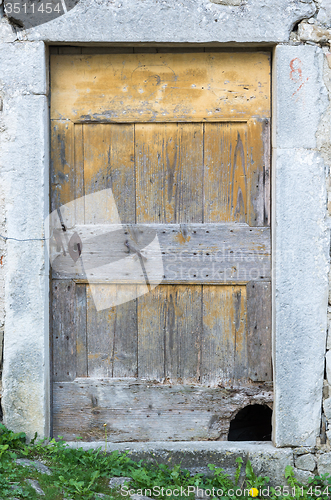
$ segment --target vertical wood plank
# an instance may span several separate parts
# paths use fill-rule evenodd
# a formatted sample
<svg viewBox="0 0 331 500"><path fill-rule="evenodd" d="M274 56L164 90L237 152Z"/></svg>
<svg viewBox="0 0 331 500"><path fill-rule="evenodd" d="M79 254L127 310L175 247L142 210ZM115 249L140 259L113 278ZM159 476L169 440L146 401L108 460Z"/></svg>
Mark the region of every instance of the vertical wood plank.
<svg viewBox="0 0 331 500"><path fill-rule="evenodd" d="M166 286L167 298L164 315L165 323L165 375L171 382L182 383L197 383L200 379L200 351L202 320L202 286L170 286Z"/></svg>
<svg viewBox="0 0 331 500"><path fill-rule="evenodd" d="M134 126L130 124L87 124L83 126L84 136L84 173L85 195L106 189L111 188L118 213L122 223L135 223L135 186L134 163ZM105 203L98 206L85 206L85 213L86 223L105 223L114 221L111 203Z"/></svg>
<svg viewBox="0 0 331 500"><path fill-rule="evenodd" d="M137 310L138 320L138 377L142 378L162 381L165 377L165 326L166 324L165 315L167 296L167 290L165 286L158 286L149 293L138 298L138 306Z"/></svg>
<svg viewBox="0 0 331 500"><path fill-rule="evenodd" d="M120 304L115 309L114 347L113 362L113 377L136 377L138 368L137 360L138 342L137 307L137 299L133 300L128 300L131 296L136 296L136 285L116 285L117 302Z"/></svg>
<svg viewBox="0 0 331 500"><path fill-rule="evenodd" d="M271 325L271 282L255 282L253 281L247 284L247 325L248 347L248 375L251 380L256 381L272 381L272 358Z"/></svg>
<svg viewBox="0 0 331 500"><path fill-rule="evenodd" d="M74 186L75 200L84 196L84 145L83 124L74 124L74 154L75 176L75 182ZM84 203L76 203L75 208L75 215L77 224L84 224L85 220Z"/></svg>
<svg viewBox="0 0 331 500"><path fill-rule="evenodd" d="M246 123L204 123L204 222L246 222L247 216L247 198L248 194L247 177L247 127Z"/></svg>
<svg viewBox="0 0 331 500"><path fill-rule="evenodd" d="M235 286L203 286L203 323L202 346L202 366L201 370L203 383L208 383L212 385L218 385L220 382L225 384L230 383L237 377L240 370L240 364L245 362L245 353L246 301L246 296L245 287Z"/></svg>
<svg viewBox="0 0 331 500"><path fill-rule="evenodd" d="M249 121L248 134L249 153L248 156L249 165L248 190L249 194L248 207L248 222L251 227L270 226L270 120L263 120L253 119Z"/></svg>
<svg viewBox="0 0 331 500"><path fill-rule="evenodd" d="M59 121L51 121L51 211L55 210L65 204L73 200L75 196L75 175L73 137L73 126L71 122L67 120Z"/></svg>
<svg viewBox="0 0 331 500"><path fill-rule="evenodd" d="M86 377L88 373L87 352L87 342L86 319L86 284L76 284L76 307L75 314L77 319L76 322L77 333L76 346L76 377Z"/></svg>
<svg viewBox="0 0 331 500"><path fill-rule="evenodd" d="M248 357L247 346L248 342L247 335L247 292L246 287L233 287L232 298L233 310L232 314L233 326L233 332L235 339L235 341L234 375L233 376L235 380L247 380Z"/></svg>
<svg viewBox="0 0 331 500"><path fill-rule="evenodd" d="M88 370L89 376L96 377L134 377L137 373L137 311L136 300L129 300L136 295L136 285L103 285L91 284L88 288L87 313L88 362ZM111 302L118 305L99 311L96 310L91 291L94 287L93 294L98 293L103 294L108 300L112 298Z"/></svg>
<svg viewBox="0 0 331 500"><path fill-rule="evenodd" d="M159 223L179 223L202 222L202 182L203 160L203 124L181 124L174 123L162 124L147 123L135 125L135 136L136 184L137 222L146 223L150 222Z"/></svg>
<svg viewBox="0 0 331 500"><path fill-rule="evenodd" d="M99 285L92 285L86 287L87 311L86 323L87 333L88 367L88 377L112 377L113 369L114 326L115 322L115 308L111 308L97 311L95 307L91 290L91 286L97 287Z"/></svg>
<svg viewBox="0 0 331 500"><path fill-rule="evenodd" d="M52 326L53 348L53 381L71 381L75 379L76 375L76 370L77 348L76 346L77 338L77 317L79 313L76 310L76 297L75 299L76 290L75 283L67 280L57 280L52 282Z"/></svg>

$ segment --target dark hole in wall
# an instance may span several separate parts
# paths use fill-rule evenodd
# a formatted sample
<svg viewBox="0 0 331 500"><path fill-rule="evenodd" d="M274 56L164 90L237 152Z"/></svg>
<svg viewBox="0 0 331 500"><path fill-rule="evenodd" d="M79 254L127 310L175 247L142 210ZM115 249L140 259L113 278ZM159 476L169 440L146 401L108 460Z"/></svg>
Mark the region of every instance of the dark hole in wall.
<svg viewBox="0 0 331 500"><path fill-rule="evenodd" d="M228 441L271 441L272 423L272 411L267 405L255 405L250 405L240 410L230 424L230 428L228 436Z"/></svg>

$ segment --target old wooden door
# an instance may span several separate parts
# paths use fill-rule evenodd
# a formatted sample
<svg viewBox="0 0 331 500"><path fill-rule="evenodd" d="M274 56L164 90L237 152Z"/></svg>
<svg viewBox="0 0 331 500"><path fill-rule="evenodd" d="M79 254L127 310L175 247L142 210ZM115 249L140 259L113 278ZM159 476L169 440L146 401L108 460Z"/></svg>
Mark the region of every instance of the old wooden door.
<svg viewBox="0 0 331 500"><path fill-rule="evenodd" d="M231 417L241 408L251 403L272 403L271 337L270 200L269 138L270 126L270 57L268 53L201 53L58 55L51 56L52 210L59 214L63 235L57 230L51 245L52 281L53 433L71 439L81 435L84 440L104 440L105 422L110 441L195 440L226 440ZM150 255L145 253L140 235L157 234L163 269L162 284L145 283L146 272L136 279L126 277L126 258L130 257L148 268ZM115 255L115 276L100 272L94 281L80 263L82 258L100 258L99 267ZM114 220L106 200L112 195L117 208L116 217L128 239L95 240ZM115 298L112 307L96 307L95 296ZM66 209L74 199L86 200L68 214ZM93 198L87 196L104 192L109 197ZM84 242L84 232L89 231L90 239ZM62 263L71 258L73 262L67 267Z"/></svg>

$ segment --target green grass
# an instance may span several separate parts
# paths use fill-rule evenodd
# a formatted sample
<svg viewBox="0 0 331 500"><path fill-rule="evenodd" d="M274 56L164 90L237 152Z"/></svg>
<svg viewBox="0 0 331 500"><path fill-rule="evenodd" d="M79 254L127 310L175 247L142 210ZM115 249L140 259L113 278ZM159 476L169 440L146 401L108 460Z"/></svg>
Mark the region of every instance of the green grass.
<svg viewBox="0 0 331 500"><path fill-rule="evenodd" d="M36 442L36 437L30 444L26 444L25 433L14 433L0 423L0 499L20 498L54 500L72 499L77 500L87 500L97 498L96 493L105 493L107 499L122 500L130 497L122 495L120 490L109 490L108 483L110 477L128 476L132 478L129 488L145 495L145 489L150 490L154 499L172 500L189 497L179 494L181 486L187 494L187 487L198 487L216 492L214 497L226 500L252 498L248 491L256 487L259 498L298 500L302 498L309 500L325 500L331 497L331 477L327 475L315 477L308 486L301 485L294 477L291 467L286 468L285 473L288 483L288 490L281 491L267 486L270 478L256 476L249 461L244 466L242 458L237 457L237 472L233 481L223 470L210 463L209 468L211 473L209 478L200 473L193 476L179 464L172 467L163 464L135 462L125 453L114 452L108 455L102 449L85 451L68 447L63 440L42 441ZM26 458L44 463L52 471L51 475L42 474L34 469L16 465L16 458ZM36 479L46 495L39 496L25 480ZM153 486L161 494L153 494ZM12 490L13 484L18 489ZM194 500L194 493L189 498ZM325 488L330 488L330 494Z"/></svg>

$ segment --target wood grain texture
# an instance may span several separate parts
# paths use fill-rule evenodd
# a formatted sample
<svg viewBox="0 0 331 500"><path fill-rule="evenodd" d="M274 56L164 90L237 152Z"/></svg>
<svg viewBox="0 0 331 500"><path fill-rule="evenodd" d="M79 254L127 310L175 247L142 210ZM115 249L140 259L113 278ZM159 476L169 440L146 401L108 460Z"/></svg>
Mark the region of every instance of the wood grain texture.
<svg viewBox="0 0 331 500"><path fill-rule="evenodd" d="M249 147L248 162L248 169L249 173L248 180L248 191L249 195L248 202L248 217L247 221L251 227L255 227L270 226L270 178L271 174L270 169L270 120L253 119L248 122L248 143Z"/></svg>
<svg viewBox="0 0 331 500"><path fill-rule="evenodd" d="M127 54L73 55L51 55L52 92L51 97L51 119L61 119L65 117L75 122L85 121L90 122L177 122L186 121L191 122L216 121L236 119L244 120L251 116L270 117L270 53L211 53L206 52L191 54L180 53L156 54Z"/></svg>
<svg viewBox="0 0 331 500"><path fill-rule="evenodd" d="M75 289L75 294L76 308L74 314L77 318L76 323L77 327L76 350L76 377L83 377L88 375L88 366L87 343L87 330L86 317L87 313L86 296L86 286L83 284L76 284Z"/></svg>
<svg viewBox="0 0 331 500"><path fill-rule="evenodd" d="M139 298L137 312L138 334L138 377L154 380L165 380L165 337L167 288L163 286L159 286L152 290L147 294Z"/></svg>
<svg viewBox="0 0 331 500"><path fill-rule="evenodd" d="M132 297L136 297L136 287L121 285L90 285L87 289L87 326L88 348L88 372L90 377L133 377L137 375L137 353L138 341L137 318L137 307L136 300L127 300ZM113 302L119 305L99 311L96 310L94 302L93 294L103 294L108 300L111 296Z"/></svg>
<svg viewBox="0 0 331 500"><path fill-rule="evenodd" d="M52 144L51 151L51 210L56 210L62 205L72 201L75 197L75 181L74 148L73 133L74 127L71 121L65 120L61 121L59 120L51 123L51 140Z"/></svg>
<svg viewBox="0 0 331 500"><path fill-rule="evenodd" d="M84 175L85 195L106 189L111 188L118 214L122 223L135 223L135 185L134 162L134 124L85 124L83 128L84 140ZM86 218L86 223L108 222L112 219L111 206L110 204L103 206L85 206Z"/></svg>
<svg viewBox="0 0 331 500"><path fill-rule="evenodd" d="M67 231L68 239L76 232L83 242L82 255L78 262L83 261L85 272L89 274L89 282L145 283L144 272L130 273L129 259L134 255L129 249L137 247L141 252L150 282L157 282L159 270L158 262L162 256L164 274L163 283L242 283L258 279L270 279L271 273L270 228L251 228L247 225L229 224L151 225L139 224L133 226L127 225L124 230L114 231L112 226L103 225L97 226L77 226ZM63 255L62 248L57 252L54 246L52 257L52 270L54 278L82 280L86 279L82 266L74 263L69 254ZM160 246L153 247L147 245L157 237ZM110 262L115 263L111 272L104 266Z"/></svg>
<svg viewBox="0 0 331 500"><path fill-rule="evenodd" d="M235 221L243 223L247 222L247 202L248 192L247 179L248 175L247 170L247 123L207 123L203 126L205 130L204 137L204 193L205 197L204 214L204 222L210 223L215 222L233 222Z"/></svg>
<svg viewBox="0 0 331 500"><path fill-rule="evenodd" d="M200 357L202 326L202 286L166 286L166 297L164 305L165 310L164 315L165 323L164 327L165 335L165 378L173 383L185 383L183 384L197 383L200 379Z"/></svg>
<svg viewBox="0 0 331 500"><path fill-rule="evenodd" d="M202 222L202 182L203 160L203 124L178 124L174 123L160 124L135 124L135 152L137 181L136 186L137 222L162 223L177 223Z"/></svg>
<svg viewBox="0 0 331 500"><path fill-rule="evenodd" d="M247 285L247 305L248 311L247 320L248 358L247 366L249 378L254 381L270 381L273 379L272 366L272 341L271 336L272 332L271 311L271 282L252 282Z"/></svg>
<svg viewBox="0 0 331 500"><path fill-rule="evenodd" d="M86 341L86 305L83 290L85 285L77 285L73 282L55 280L52 285L52 326L53 348L53 381L67 381L74 380L76 376L87 376L86 363Z"/></svg>
<svg viewBox="0 0 331 500"><path fill-rule="evenodd" d="M156 441L226 440L232 415L240 409L250 404L272 404L272 393L269 387L262 384L232 389L199 387L194 385L167 385L138 381L134 379L110 380L77 379L73 382L54 383L54 436L61 435L67 440L72 440L79 436L85 441L104 441L105 437L104 424L107 423L107 437L109 442Z"/></svg>
<svg viewBox="0 0 331 500"><path fill-rule="evenodd" d="M245 287L233 286L203 286L203 329L201 363L201 369L202 383L216 386L221 383L228 385L238 380L247 378L245 371L247 359L246 318L247 311L246 298L246 291Z"/></svg>
<svg viewBox="0 0 331 500"><path fill-rule="evenodd" d="M95 308L90 286L88 286L86 291L87 301L87 312L86 323L88 342L88 373L89 377L101 378L102 377L112 377L113 371L114 330L115 316L114 308L106 309L98 312Z"/></svg>

